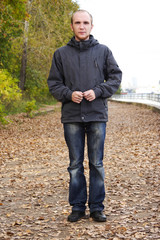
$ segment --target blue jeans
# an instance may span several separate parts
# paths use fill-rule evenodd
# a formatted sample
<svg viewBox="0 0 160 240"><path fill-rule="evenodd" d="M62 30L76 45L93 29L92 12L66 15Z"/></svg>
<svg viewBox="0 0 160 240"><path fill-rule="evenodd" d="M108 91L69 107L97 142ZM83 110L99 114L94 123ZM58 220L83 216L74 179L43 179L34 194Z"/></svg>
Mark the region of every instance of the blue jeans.
<svg viewBox="0 0 160 240"><path fill-rule="evenodd" d="M104 145L106 130L106 122L90 122L88 123L64 123L64 132L65 138L69 151L70 164L68 170L70 175L69 194L69 202L72 207L72 210L79 211L85 211L86 207L87 198L87 194L86 179L84 173L84 168L83 163L84 159L85 133L87 136L87 145L88 149L89 169L90 169L89 176L89 197L88 204L91 213L95 211L102 211L104 208L103 202L105 197L104 176L103 159Z"/></svg>

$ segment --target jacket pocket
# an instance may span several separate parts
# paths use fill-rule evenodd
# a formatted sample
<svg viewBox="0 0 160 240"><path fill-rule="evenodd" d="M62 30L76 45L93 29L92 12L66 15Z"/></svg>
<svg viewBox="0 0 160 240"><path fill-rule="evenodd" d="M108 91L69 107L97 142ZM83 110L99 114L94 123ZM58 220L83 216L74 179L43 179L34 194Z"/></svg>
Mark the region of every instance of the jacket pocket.
<svg viewBox="0 0 160 240"><path fill-rule="evenodd" d="M89 113L94 115L96 119L97 118L102 119L106 118L107 114L108 107L107 106L107 101L106 103L105 99L100 98L96 98L94 101L90 102L90 107L88 107L88 111Z"/></svg>
<svg viewBox="0 0 160 240"><path fill-rule="evenodd" d="M102 98L103 103L105 108L109 109L108 108L107 99L106 98Z"/></svg>

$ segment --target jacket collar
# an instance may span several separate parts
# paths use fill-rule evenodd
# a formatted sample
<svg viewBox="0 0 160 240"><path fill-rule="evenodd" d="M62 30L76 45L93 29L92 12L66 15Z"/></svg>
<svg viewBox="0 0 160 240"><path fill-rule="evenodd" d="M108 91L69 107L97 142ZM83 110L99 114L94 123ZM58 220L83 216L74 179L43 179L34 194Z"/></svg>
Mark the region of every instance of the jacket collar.
<svg viewBox="0 0 160 240"><path fill-rule="evenodd" d="M92 35L90 35L89 40L83 41L76 41L74 36L73 38L72 36L72 38L68 43L67 45L77 48L80 50L85 50L89 48L98 44L99 44L97 40L95 39L94 38Z"/></svg>

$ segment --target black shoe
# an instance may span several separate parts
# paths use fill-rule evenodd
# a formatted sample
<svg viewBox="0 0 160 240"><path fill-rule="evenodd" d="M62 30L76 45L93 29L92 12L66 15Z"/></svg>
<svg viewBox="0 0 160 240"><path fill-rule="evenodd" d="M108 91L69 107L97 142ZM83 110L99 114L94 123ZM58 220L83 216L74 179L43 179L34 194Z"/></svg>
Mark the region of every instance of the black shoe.
<svg viewBox="0 0 160 240"><path fill-rule="evenodd" d="M72 222L76 222L82 218L85 217L85 212L77 211L72 211L72 212L68 217L68 221Z"/></svg>
<svg viewBox="0 0 160 240"><path fill-rule="evenodd" d="M92 212L90 215L90 216L94 221L101 222L105 222L106 220L106 218L105 213L104 215L102 211L94 211L96 212Z"/></svg>

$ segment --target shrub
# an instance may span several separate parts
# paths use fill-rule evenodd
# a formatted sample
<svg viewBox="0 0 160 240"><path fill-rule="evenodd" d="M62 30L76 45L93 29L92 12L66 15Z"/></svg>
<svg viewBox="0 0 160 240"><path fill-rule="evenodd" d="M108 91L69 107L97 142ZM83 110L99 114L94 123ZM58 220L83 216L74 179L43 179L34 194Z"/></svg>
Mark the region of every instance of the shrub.
<svg viewBox="0 0 160 240"><path fill-rule="evenodd" d="M26 104L25 110L27 114L27 116L32 118L33 116L33 110L36 110L37 109L36 102L35 100L31 100L33 101L28 101Z"/></svg>
<svg viewBox="0 0 160 240"><path fill-rule="evenodd" d="M14 105L18 100L19 102L22 96L21 92L18 86L18 79L12 77L10 73L6 70L4 69L0 69L0 121L4 123L5 122L4 120L3 122L6 111L6 110L10 105Z"/></svg>
<svg viewBox="0 0 160 240"><path fill-rule="evenodd" d="M0 121L2 125L8 124L9 123L5 118L6 115L4 106L0 103Z"/></svg>

